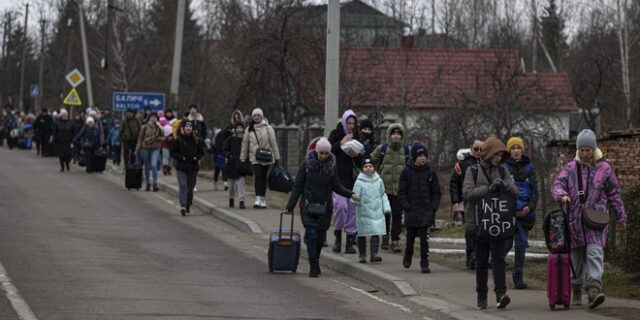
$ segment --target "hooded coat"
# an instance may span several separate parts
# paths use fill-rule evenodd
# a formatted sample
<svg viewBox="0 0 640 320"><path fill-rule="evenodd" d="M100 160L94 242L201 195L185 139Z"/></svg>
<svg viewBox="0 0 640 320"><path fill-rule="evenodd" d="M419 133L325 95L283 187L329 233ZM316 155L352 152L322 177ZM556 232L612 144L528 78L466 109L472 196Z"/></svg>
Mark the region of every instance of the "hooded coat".
<svg viewBox="0 0 640 320"><path fill-rule="evenodd" d="M305 160L301 163L296 176L294 187L286 207L288 211L292 211L300 198L300 203L301 221L305 227L318 227L322 230L327 230L330 226L333 210L332 191L349 199L353 194L350 190L345 188L340 182L336 174L336 164L335 157L332 153L324 162L317 160L316 151L309 151L306 156ZM305 209L306 203L321 203L325 204L325 214L317 217L313 217L307 213Z"/></svg>
<svg viewBox="0 0 640 320"><path fill-rule="evenodd" d="M463 186L463 196L465 200L465 211L464 216L465 220L465 229L469 231L476 231L476 222L474 210L474 201L484 196L489 192L491 183L498 178L503 179L507 184L507 188L502 191L514 198L518 198L518 190L506 169L499 165L494 167L490 162L493 156L500 152L508 152L504 144L499 140L495 138L490 138L485 141L482 152L481 161L479 167L477 178L474 178L473 170L466 170ZM515 212L512 213L515 217Z"/></svg>
<svg viewBox="0 0 640 320"><path fill-rule="evenodd" d="M553 183L551 190L554 200L560 202L564 196L568 196L570 200L568 211L569 215L569 225L572 248L582 247L590 244L594 244L604 247L606 246L609 226L601 230L592 230L583 226L580 199L578 192L578 180L577 169L580 165L584 189L588 186L588 190L584 190L587 198L583 207L603 211L609 211L615 214L617 224L626 224L626 213L621 196L621 189L617 177L604 157L600 149L595 149L594 154L594 161L590 163L583 162L577 152L574 160L566 164Z"/></svg>
<svg viewBox="0 0 640 320"><path fill-rule="evenodd" d="M199 171L199 162L205 154L203 141L193 135L186 136L182 135L177 139L173 141L170 152L171 157L176 160L175 163L176 170L187 172L195 172Z"/></svg>
<svg viewBox="0 0 640 320"><path fill-rule="evenodd" d="M360 172L352 192L359 196L360 200L355 202L357 206L356 213L356 220L358 236L366 236L383 235L387 234L384 214L391 212L390 204L387 196L385 192L385 186L382 180L378 174L374 172L371 176Z"/></svg>
<svg viewBox="0 0 640 320"><path fill-rule="evenodd" d="M435 216L440 204L441 195L438 177L436 173L429 164L422 166L417 166L411 160L401 173L398 192L398 199L404 212L404 225L409 228L420 228L433 226L435 222Z"/></svg>
<svg viewBox="0 0 640 320"><path fill-rule="evenodd" d="M71 158L72 154L71 146L74 135L74 131L73 124L71 120L62 120L62 119L54 124L53 129L53 143L55 144L57 153L60 158Z"/></svg>
<svg viewBox="0 0 640 320"><path fill-rule="evenodd" d="M246 126L242 112L239 110L234 110L230 118L230 124L217 135L214 140L215 145L218 150L224 150L224 144L230 137L234 136L235 132L235 126L236 122L234 121L234 117L237 116L239 117L241 123Z"/></svg>
<svg viewBox="0 0 640 320"><path fill-rule="evenodd" d="M360 130L357 125L357 116L352 110L348 110L343 113L341 122L330 134L329 139L328 139L332 146L332 152L336 158L336 167L338 177L342 185L349 189L352 189L357 177L357 168L361 168L361 156L354 158L352 158L341 149L341 140L348 134L353 134L353 138L361 143ZM356 120L356 127L353 132L349 132L347 128L347 121L349 117L354 117Z"/></svg>
<svg viewBox="0 0 640 320"><path fill-rule="evenodd" d="M388 141L390 141L391 132L395 129L399 129L403 135L403 139L398 142L389 142L387 148L386 153L384 157L383 162L378 165L378 170L384 183L386 193L393 196L397 195L399 186L400 176L406 165L407 159L411 156L404 154L405 150L403 142L405 129L401 124L396 123L391 125L387 130ZM383 145L378 145L371 155L373 163L379 164Z"/></svg>
<svg viewBox="0 0 640 320"><path fill-rule="evenodd" d="M240 157L241 161L245 161L248 159L252 164L271 165L276 161L280 160L280 156L274 129L270 126L266 120L264 120L258 124L252 123L246 131L243 138ZM256 160L255 155L258 149L259 148L271 149L273 157L272 162L260 162Z"/></svg>

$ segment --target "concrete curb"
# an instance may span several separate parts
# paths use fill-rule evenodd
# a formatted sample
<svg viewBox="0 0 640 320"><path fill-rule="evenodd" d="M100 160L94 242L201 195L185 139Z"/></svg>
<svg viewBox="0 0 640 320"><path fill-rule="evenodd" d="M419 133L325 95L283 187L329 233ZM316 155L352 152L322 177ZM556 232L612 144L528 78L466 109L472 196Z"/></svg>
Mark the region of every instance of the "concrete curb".
<svg viewBox="0 0 640 320"><path fill-rule="evenodd" d="M449 238L431 237L430 239L429 237L429 242L438 243L442 243L455 244L464 245L465 243L465 239L461 238ZM533 248L546 248L546 245L544 241L534 240L529 240L529 246Z"/></svg>
<svg viewBox="0 0 640 320"><path fill-rule="evenodd" d="M402 297L418 295L408 282L391 274L380 271L357 262L334 254L321 255L320 262L334 270L356 279L363 281L381 289L390 294ZM306 248L302 247L302 257L308 257Z"/></svg>
<svg viewBox="0 0 640 320"><path fill-rule="evenodd" d="M206 213L211 215L237 228L242 231L247 233L262 234L263 232L259 225L253 221L223 208L218 207L212 203L194 195L193 204ZM161 181L158 181L158 185L161 190L173 196L178 197L178 188L172 185L167 184Z"/></svg>

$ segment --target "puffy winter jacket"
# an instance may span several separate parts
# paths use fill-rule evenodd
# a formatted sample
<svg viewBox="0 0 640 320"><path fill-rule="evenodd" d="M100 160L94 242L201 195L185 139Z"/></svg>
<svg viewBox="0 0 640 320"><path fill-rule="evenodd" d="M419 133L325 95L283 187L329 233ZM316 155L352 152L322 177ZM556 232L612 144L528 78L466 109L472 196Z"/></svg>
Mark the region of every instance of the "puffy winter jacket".
<svg viewBox="0 0 640 320"><path fill-rule="evenodd" d="M439 207L441 195L438 177L435 171L428 164L424 166L417 166L413 163L409 162L401 174L398 193L398 198L404 212L404 223L407 228L416 228L429 227L434 224L436 213Z"/></svg>
<svg viewBox="0 0 640 320"><path fill-rule="evenodd" d="M386 227L384 214L391 212L390 204L385 191L385 187L383 181L377 173L370 175L360 173L354 186L353 192L359 196L360 200L356 203L357 207L356 212L356 220L358 236L365 236L382 235L386 234Z"/></svg>
<svg viewBox="0 0 640 320"><path fill-rule="evenodd" d="M240 157L242 162L248 160L253 164L269 165L274 163L274 161L280 160L280 156L274 129L264 120L261 123L250 126L244 135ZM258 148L270 149L272 151L273 159L271 162L260 162L256 160L255 155Z"/></svg>
<svg viewBox="0 0 640 320"><path fill-rule="evenodd" d="M188 172L199 171L199 162L204 156L204 145L201 140L191 135L188 136L181 136L173 142L170 151L171 157L176 160L175 166L177 170Z"/></svg>
<svg viewBox="0 0 640 320"><path fill-rule="evenodd" d="M386 193L390 195L397 195L398 191L400 176L406 165L407 159L411 155L405 155L405 149L402 140L399 142L390 142L387 144L386 153L384 156L382 163L379 164L377 170L380 174L385 186ZM380 161L383 145L376 147L371 156L373 162L377 164ZM388 141L391 141L390 137L393 130L398 128L404 134L405 128L400 124L392 124L387 130Z"/></svg>

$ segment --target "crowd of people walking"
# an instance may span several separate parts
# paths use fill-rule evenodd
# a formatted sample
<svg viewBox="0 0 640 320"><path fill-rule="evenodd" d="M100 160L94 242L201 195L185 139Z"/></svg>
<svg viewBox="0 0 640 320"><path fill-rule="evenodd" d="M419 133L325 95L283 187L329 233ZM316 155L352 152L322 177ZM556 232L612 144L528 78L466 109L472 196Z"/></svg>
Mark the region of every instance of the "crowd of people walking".
<svg viewBox="0 0 640 320"><path fill-rule="evenodd" d="M388 127L384 144L376 140L374 124L367 120L360 121L355 112L346 110L330 136L314 138L296 172L294 186L285 208L291 214L298 207L305 232L304 237L310 265L309 277L318 277L321 273L319 261L323 247L327 245L327 233L333 225L334 242L331 249L335 253L357 254L359 263L382 263L379 249L402 254L402 267L411 268L414 255L415 239L419 238L420 273L431 273L429 262L429 238L441 201L441 186L437 171L432 167L427 145L421 142L408 143L404 125L396 122ZM215 191L221 177L228 194L229 208L246 209L245 177L253 176L256 209L267 208L266 194L270 169L281 160L275 131L260 108L254 108L247 119L240 110L233 111L228 126L220 129L210 139L205 119L196 105L191 105L181 118L172 110L138 113L130 108L121 122L113 118L108 109L100 110L93 108L77 112L71 117L65 108L51 113L45 108L37 116L3 112L0 116L0 146L7 140L9 147L30 148L31 141L35 142L38 156L58 156L61 171L69 171L71 162L86 167L87 173L103 172L108 158L116 165L122 163L126 166L142 163L146 191L158 191L158 171L170 176L173 163L179 188L180 215L190 214L201 161L207 152L212 155ZM475 270L476 280L477 308L488 308L488 271L491 264L497 308L504 308L512 301L507 292L505 256L515 246L513 277L514 289L527 289L524 272L529 233L535 224L539 191L534 166L526 154L526 137L512 136L505 142L495 137L472 139L468 148L460 151L451 171L449 190L453 211L461 217L465 228L466 268ZM580 304L583 290L587 293L589 307L595 308L604 301L602 278L604 269L603 256L609 227L597 230L589 227L582 218L586 209L606 211L609 205L616 214L616 222L624 229L626 217L618 180L597 145L595 133L585 129L577 138L575 159L566 165L557 177L551 189L554 200L567 204L572 249L571 256L575 269L573 281L573 304ZM513 235L486 237L480 236L480 219L477 204L488 196L494 194L515 204L510 216L514 221ZM399 242L404 234L404 246Z"/></svg>

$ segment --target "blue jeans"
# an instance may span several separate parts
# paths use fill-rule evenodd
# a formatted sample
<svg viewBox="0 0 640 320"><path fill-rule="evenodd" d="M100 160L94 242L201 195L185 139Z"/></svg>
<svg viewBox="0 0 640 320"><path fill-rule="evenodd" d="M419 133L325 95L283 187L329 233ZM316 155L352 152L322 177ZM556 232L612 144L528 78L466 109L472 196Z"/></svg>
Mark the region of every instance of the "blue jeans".
<svg viewBox="0 0 640 320"><path fill-rule="evenodd" d="M526 252L528 245L522 237L517 228L513 239L507 240L505 252L506 255L514 246L515 241L514 260L514 273L523 273L525 260ZM523 228L524 233L528 238L528 231ZM520 228L518 221L516 227Z"/></svg>
<svg viewBox="0 0 640 320"><path fill-rule="evenodd" d="M141 149L140 152L144 165L144 173L146 184L150 183L149 171L151 171L153 182L154 184L157 183L158 177L158 163L160 155L160 149Z"/></svg>
<svg viewBox="0 0 640 320"><path fill-rule="evenodd" d="M327 229L322 229L316 226L305 226L305 234L304 236L307 247L308 256L309 260L319 258L322 248L323 243L326 239L327 233Z"/></svg>

